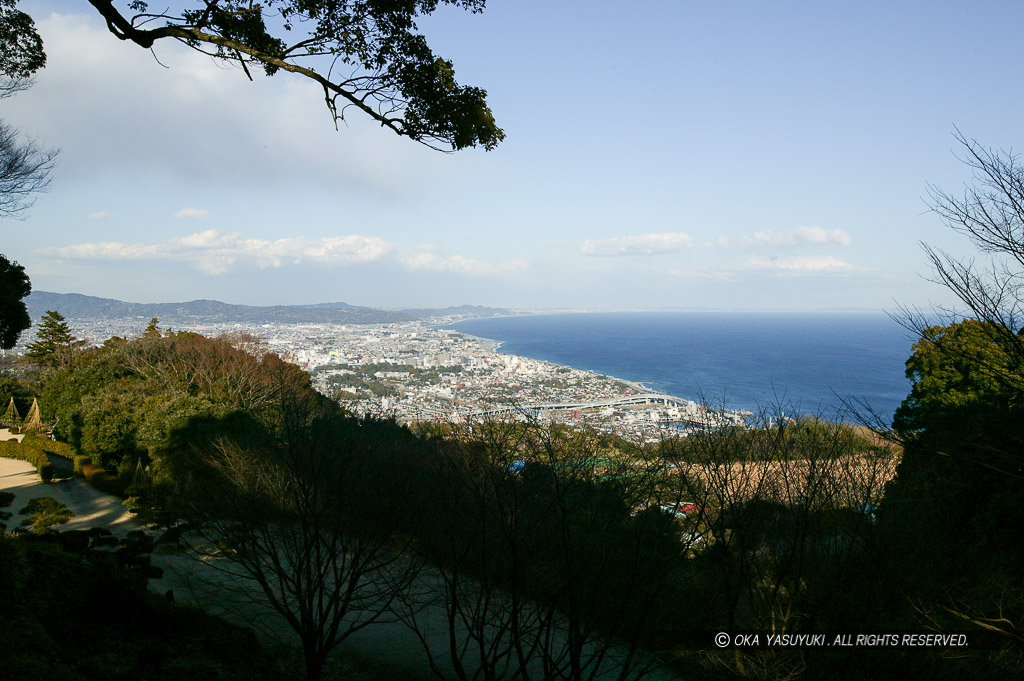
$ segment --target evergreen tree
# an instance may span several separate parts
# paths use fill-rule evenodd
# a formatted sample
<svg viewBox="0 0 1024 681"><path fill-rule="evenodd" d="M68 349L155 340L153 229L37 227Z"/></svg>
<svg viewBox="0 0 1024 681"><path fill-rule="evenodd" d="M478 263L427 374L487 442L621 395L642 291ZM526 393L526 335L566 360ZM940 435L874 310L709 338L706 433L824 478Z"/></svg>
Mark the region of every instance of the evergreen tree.
<svg viewBox="0 0 1024 681"><path fill-rule="evenodd" d="M161 331L158 325L159 321L157 317L152 317L145 330L144 329L143 337L148 338L159 338L161 335Z"/></svg>
<svg viewBox="0 0 1024 681"><path fill-rule="evenodd" d="M56 367L61 367L71 363L74 351L84 344L72 332L64 317L58 311L48 310L40 323L36 336L36 340L28 344L25 356L27 360L47 366Z"/></svg>

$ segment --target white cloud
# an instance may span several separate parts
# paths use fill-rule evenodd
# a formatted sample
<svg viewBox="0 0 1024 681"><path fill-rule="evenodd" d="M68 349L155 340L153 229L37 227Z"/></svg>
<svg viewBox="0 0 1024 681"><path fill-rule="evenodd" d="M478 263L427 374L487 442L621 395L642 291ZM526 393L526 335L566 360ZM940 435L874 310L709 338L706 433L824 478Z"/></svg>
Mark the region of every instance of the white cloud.
<svg viewBox="0 0 1024 681"><path fill-rule="evenodd" d="M757 269L770 269L791 272L811 272L818 273L823 272L850 271L854 269L852 265L846 262L829 255L830 256L810 256L779 258L769 258L759 257L751 258L747 262L750 267Z"/></svg>
<svg viewBox="0 0 1024 681"><path fill-rule="evenodd" d="M169 177L193 190L213 187L243 192L289 185L295 187L374 192L386 197L429 192L468 161L444 163L446 175L435 171L441 162L439 156L353 113L338 132L323 100L323 93L315 82L283 72L273 78L259 77L250 82L240 69L223 64L175 42L159 40L151 52L113 38L97 13L90 8L83 13L40 12L35 21L47 47L47 68L41 71L33 88L4 104L5 121L61 147L61 178L94 178L106 173Z"/></svg>
<svg viewBox="0 0 1024 681"><path fill-rule="evenodd" d="M261 268L277 268L287 265L314 263L337 267L391 260L408 270L447 272L481 276L519 271L528 268L528 263L518 260L486 261L455 254L440 257L432 245L408 247L373 236L354 234L311 239L299 236L271 240L247 238L238 232L226 233L211 229L152 244L127 244L119 242L86 243L41 249L35 253L44 258L67 260L106 261L160 261L185 262L210 275L223 274L236 265L254 265Z"/></svg>
<svg viewBox="0 0 1024 681"><path fill-rule="evenodd" d="M579 246L579 250L583 255L609 257L633 255L655 255L673 253L693 246L694 241L688 234L681 232L663 232L604 239L589 239L582 242Z"/></svg>
<svg viewBox="0 0 1024 681"><path fill-rule="evenodd" d="M836 245L847 247L852 244L852 239L848 233L841 229L827 230L818 226L801 226L794 229L777 231L771 230L763 230L756 232L752 235L738 238L720 237L709 245L715 245L723 247L740 246L796 246L819 245Z"/></svg>
<svg viewBox="0 0 1024 681"><path fill-rule="evenodd" d="M189 207L186 207L174 213L173 217L180 219L202 219L208 217L209 211L205 209L197 209Z"/></svg>
<svg viewBox="0 0 1024 681"><path fill-rule="evenodd" d="M88 217L93 220L101 220L106 219L110 214L106 211L100 211L90 214Z"/></svg>
<svg viewBox="0 0 1024 681"><path fill-rule="evenodd" d="M647 256L674 253L693 247L696 241L685 232L663 232L602 239L589 239L577 244L578 251L584 255L606 257L637 255ZM750 235L736 238L723 236L713 240L703 242L703 247L763 247L835 245L846 247L852 245L852 237L842 229L827 230L818 226L801 226L791 230L761 230Z"/></svg>
<svg viewBox="0 0 1024 681"><path fill-rule="evenodd" d="M494 274L505 274L528 269L529 264L524 260L511 259L495 262L470 258L456 254L442 259L430 251L408 249L400 255L399 261L409 269L459 273L475 276L482 276Z"/></svg>
<svg viewBox="0 0 1024 681"><path fill-rule="evenodd" d="M636 270L643 275L662 276L666 276L679 279L710 280L730 280L735 279L735 273L724 269L709 269L701 267L666 267L654 266L652 267L640 267Z"/></svg>

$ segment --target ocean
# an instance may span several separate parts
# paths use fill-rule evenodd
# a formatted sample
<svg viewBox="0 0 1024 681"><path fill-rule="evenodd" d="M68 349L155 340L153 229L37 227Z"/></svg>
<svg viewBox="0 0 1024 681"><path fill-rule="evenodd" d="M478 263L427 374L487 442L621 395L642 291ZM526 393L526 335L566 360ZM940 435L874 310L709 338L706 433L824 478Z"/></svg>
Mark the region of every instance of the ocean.
<svg viewBox="0 0 1024 681"><path fill-rule="evenodd" d="M815 414L830 418L854 419L845 408L852 404L862 412L865 405L888 421L911 387L904 375L904 363L911 353L913 340L905 329L884 314L854 313L635 312L552 314L465 320L446 327L474 336L500 341L500 351L643 383L653 390L730 409L781 409L787 414Z"/></svg>

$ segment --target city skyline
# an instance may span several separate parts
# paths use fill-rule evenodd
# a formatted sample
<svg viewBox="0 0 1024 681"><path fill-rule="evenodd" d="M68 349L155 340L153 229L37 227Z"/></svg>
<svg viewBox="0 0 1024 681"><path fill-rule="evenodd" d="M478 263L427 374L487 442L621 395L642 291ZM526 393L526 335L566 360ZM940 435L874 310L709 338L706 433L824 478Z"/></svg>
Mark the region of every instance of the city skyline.
<svg viewBox="0 0 1024 681"><path fill-rule="evenodd" d="M958 158L955 131L999 150L1014 147L1020 96L1004 85L1016 71L1015 36L1024 8L995 2L981 10L952 3L860 4L855 9L789 2L775 8L654 2L630 8L608 2L549 6L538 2L492 3L479 16L446 7L419 24L436 52L453 60L459 81L488 89L490 106L509 137L494 152L436 153L354 116L336 132L314 86L284 76L247 78L181 46L159 46L155 54L116 41L84 2L21 3L35 18L50 58L32 89L4 102L3 120L62 152L52 185L22 221L4 221L4 254L25 266L35 289L140 302L176 302L203 298L250 305L346 303L384 308L484 305L522 309L893 309L898 305L949 304L943 289L927 281L928 265L918 241L969 256L972 248L942 226L923 198L931 184L956 194L971 174Z"/></svg>

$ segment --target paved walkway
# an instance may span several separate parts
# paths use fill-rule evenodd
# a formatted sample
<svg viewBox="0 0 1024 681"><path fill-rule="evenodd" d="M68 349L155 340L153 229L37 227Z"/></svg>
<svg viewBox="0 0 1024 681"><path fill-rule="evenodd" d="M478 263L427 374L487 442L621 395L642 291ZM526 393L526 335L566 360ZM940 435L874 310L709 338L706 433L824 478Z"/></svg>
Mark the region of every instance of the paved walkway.
<svg viewBox="0 0 1024 681"><path fill-rule="evenodd" d="M32 498L51 497L67 506L75 515L66 525L57 526L58 530L74 530L100 526L108 528L116 536L122 537L130 531L143 528L142 524L135 520L117 497L104 494L93 488L80 479L73 478L57 479L50 483L43 483L33 465L28 462L0 457L0 490L15 494L15 500L7 510L14 514L8 522L9 529L16 527L23 517L18 513Z"/></svg>
<svg viewBox="0 0 1024 681"><path fill-rule="evenodd" d="M24 435L18 434L19 435L11 434L10 430L6 428L2 428L0 431L0 441L15 440L19 442L23 439Z"/></svg>

